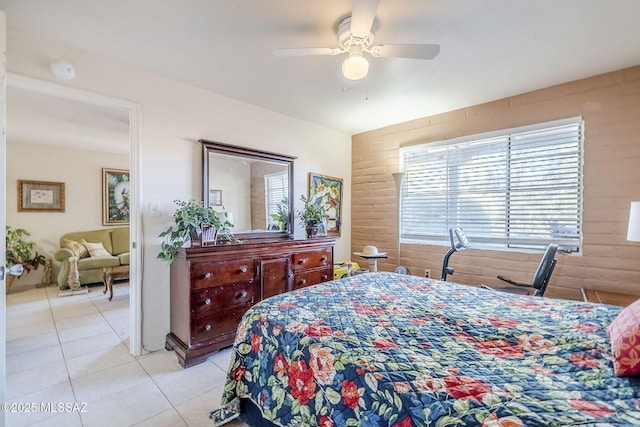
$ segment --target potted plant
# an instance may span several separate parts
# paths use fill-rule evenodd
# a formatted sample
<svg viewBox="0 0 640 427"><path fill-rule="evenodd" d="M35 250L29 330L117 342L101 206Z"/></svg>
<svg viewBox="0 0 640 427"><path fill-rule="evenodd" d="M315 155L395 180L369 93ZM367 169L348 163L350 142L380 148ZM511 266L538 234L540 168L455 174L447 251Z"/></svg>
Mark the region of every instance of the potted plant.
<svg viewBox="0 0 640 427"><path fill-rule="evenodd" d="M203 202L192 200L187 201L175 200L174 202L178 207L174 214L174 218L175 224L170 227L158 236L165 238L161 245L161 251L156 257L168 262L172 262L177 251L190 241L192 246L201 245L203 232L209 235L207 241L214 243L219 239L226 241L235 241L231 229L234 225L229 222L227 213L223 211L224 220L221 220L219 213L214 208L204 206Z"/></svg>
<svg viewBox="0 0 640 427"><path fill-rule="evenodd" d="M301 195L300 199L304 204L303 209L297 211L298 216L306 231L307 238L312 238L316 237L319 227L323 222L323 215L321 207L313 203L303 195Z"/></svg>
<svg viewBox="0 0 640 427"><path fill-rule="evenodd" d="M276 213L272 213L270 216L272 220L276 221L277 223L278 230L282 231L287 230L289 222L289 207L288 198L286 197L276 206Z"/></svg>
<svg viewBox="0 0 640 427"><path fill-rule="evenodd" d="M30 273L31 270L36 270L40 264L45 265L45 257L37 252L33 255L34 242L25 240L25 236L31 236L27 230L20 228L14 229L6 225L6 261L8 269L8 274L6 280L6 292L9 293L14 280Z"/></svg>

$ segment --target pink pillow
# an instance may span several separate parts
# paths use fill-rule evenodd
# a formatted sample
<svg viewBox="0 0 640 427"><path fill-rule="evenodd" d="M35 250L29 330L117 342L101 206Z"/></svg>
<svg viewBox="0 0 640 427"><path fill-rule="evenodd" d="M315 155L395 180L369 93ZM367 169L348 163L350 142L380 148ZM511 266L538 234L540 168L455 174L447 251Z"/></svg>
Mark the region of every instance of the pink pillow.
<svg viewBox="0 0 640 427"><path fill-rule="evenodd" d="M614 367L616 376L630 376L640 373L640 298L624 309L623 309L608 327L607 332L610 338L612 351L614 359Z"/></svg>

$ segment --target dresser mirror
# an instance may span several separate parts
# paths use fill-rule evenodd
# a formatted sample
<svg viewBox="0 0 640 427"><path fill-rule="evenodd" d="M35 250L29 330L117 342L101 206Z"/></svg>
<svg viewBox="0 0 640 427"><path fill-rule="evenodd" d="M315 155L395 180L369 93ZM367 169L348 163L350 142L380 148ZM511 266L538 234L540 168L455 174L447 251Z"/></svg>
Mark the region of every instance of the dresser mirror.
<svg viewBox="0 0 640 427"><path fill-rule="evenodd" d="M293 164L295 157L216 142L202 139L203 157L203 200L206 206L210 206L219 211L226 210L228 220L235 225L232 230L237 238L243 240L263 239L267 240L292 238L294 229L292 204L293 190Z"/></svg>

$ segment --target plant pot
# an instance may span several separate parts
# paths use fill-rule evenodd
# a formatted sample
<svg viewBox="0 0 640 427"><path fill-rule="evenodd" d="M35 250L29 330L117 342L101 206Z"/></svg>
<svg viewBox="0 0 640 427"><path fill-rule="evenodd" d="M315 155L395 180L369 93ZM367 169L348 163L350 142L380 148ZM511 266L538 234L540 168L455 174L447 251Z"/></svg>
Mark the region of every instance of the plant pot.
<svg viewBox="0 0 640 427"><path fill-rule="evenodd" d="M197 232L193 231L192 230L189 234L191 243L191 247L198 247L202 246L202 233L198 234Z"/></svg>
<svg viewBox="0 0 640 427"><path fill-rule="evenodd" d="M305 229L307 238L316 238L317 236L318 231L319 227L317 226L307 226Z"/></svg>

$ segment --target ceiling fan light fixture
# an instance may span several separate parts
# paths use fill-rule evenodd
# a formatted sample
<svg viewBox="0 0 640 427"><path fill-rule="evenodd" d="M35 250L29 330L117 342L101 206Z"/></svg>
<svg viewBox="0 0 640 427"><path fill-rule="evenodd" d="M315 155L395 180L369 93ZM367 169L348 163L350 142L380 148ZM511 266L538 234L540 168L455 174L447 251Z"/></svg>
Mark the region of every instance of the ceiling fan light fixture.
<svg viewBox="0 0 640 427"><path fill-rule="evenodd" d="M345 78L351 80L359 80L367 76L369 67L369 64L366 58L363 57L361 53L350 53L347 59L343 62L342 67L342 71Z"/></svg>

